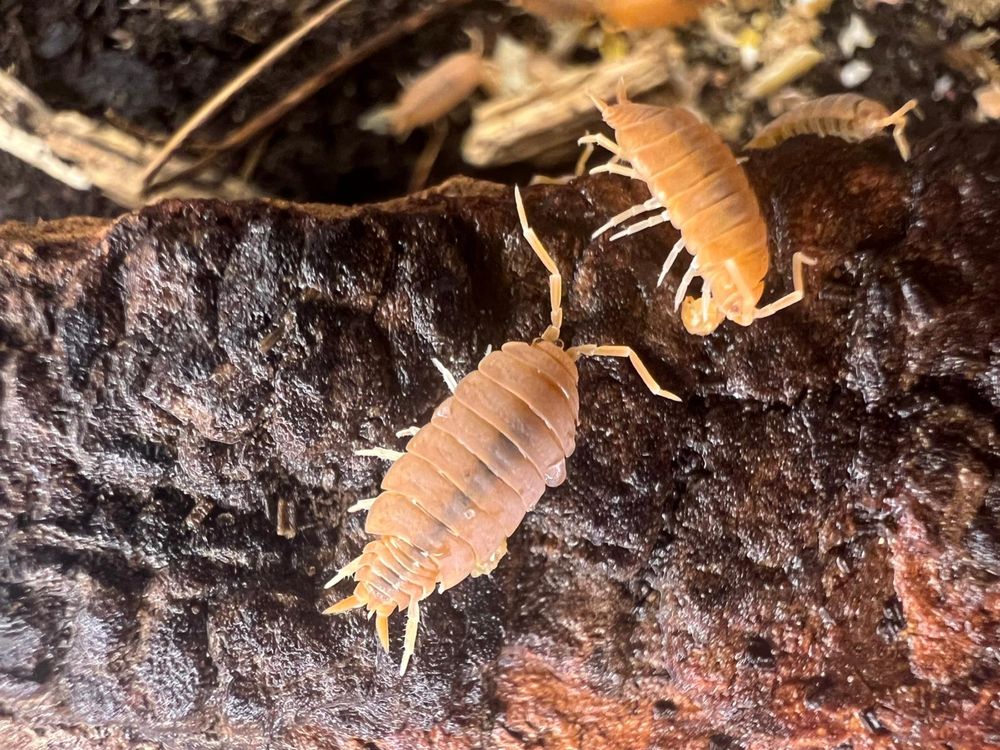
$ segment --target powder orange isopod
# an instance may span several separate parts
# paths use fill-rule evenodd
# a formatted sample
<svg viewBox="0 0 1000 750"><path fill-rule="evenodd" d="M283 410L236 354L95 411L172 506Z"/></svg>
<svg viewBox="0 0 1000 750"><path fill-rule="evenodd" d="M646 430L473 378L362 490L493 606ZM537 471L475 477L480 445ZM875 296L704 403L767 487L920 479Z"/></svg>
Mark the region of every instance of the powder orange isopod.
<svg viewBox="0 0 1000 750"><path fill-rule="evenodd" d="M437 588L442 592L469 577L491 572L506 552L506 541L547 488L561 484L566 478L566 460L574 450L579 407L577 361L582 356L628 357L652 394L680 400L659 386L630 346L582 345L565 349L560 341L562 282L558 267L528 223L519 191L514 194L524 237L549 272L551 323L533 343L513 341L486 356L475 371L458 381L452 396L437 407L429 423L418 430L402 453L381 449L358 452L386 457L395 461L381 482L382 493L351 508L368 511L364 530L378 537L326 584L328 588L350 576L357 582L352 594L325 610L332 615L363 606L375 619L376 631L385 650L389 647L388 616L396 610L408 612L401 669L403 673L414 650L420 613L419 603Z"/></svg>

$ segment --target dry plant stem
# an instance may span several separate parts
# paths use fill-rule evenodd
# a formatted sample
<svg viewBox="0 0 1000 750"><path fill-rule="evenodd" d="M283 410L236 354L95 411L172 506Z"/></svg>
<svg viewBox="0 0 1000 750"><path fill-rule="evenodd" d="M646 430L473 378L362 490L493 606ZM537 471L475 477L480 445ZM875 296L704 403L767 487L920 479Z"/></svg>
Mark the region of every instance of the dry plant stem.
<svg viewBox="0 0 1000 750"><path fill-rule="evenodd" d="M113 201L126 208L140 207L147 202L142 185L142 168L154 148L149 144L109 124L89 119L75 112L58 112L51 109L29 89L12 77L0 72L0 149L45 172L55 179L77 190L98 188ZM174 180L171 189L158 191L152 198L181 197L208 197L234 200L261 197L260 193L238 179L211 175L212 180L194 181ZM176 166L182 169L187 166L182 162Z"/></svg>
<svg viewBox="0 0 1000 750"><path fill-rule="evenodd" d="M284 115L309 98L355 65L399 38L416 30L446 10L465 4L470 0L443 0L437 4L418 12L371 38L366 42L336 59L291 91L279 101L225 138L214 152L202 157L187 170L178 174L176 178L187 178L200 171L217 158L220 153L241 146L259 133L279 122Z"/></svg>
<svg viewBox="0 0 1000 750"><path fill-rule="evenodd" d="M196 111L175 133L152 159L142 175L144 185L148 186L166 163L191 134L211 117L237 93L275 61L284 55L305 36L334 15L352 0L336 0L308 19L299 27L270 48L250 65L229 82Z"/></svg>
<svg viewBox="0 0 1000 750"><path fill-rule="evenodd" d="M639 42L626 59L585 66L572 66L558 76L541 81L530 88L513 95L488 100L474 108L472 124L463 138L462 155L467 163L480 167L499 166L535 158L562 148L569 151L577 134L596 124L589 94L604 98L612 97L621 78L625 78L634 94L642 94L682 80L685 76L682 50L676 43L672 31L652 33ZM670 91L668 98L674 104L681 97Z"/></svg>

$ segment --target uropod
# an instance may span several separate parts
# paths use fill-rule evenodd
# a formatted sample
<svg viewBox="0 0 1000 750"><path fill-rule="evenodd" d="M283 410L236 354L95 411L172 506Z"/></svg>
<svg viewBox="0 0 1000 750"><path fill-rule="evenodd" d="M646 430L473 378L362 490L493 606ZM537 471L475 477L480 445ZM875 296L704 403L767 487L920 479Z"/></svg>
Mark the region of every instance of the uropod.
<svg viewBox="0 0 1000 750"><path fill-rule="evenodd" d="M365 531L377 537L326 584L327 589L350 576L356 583L353 593L324 610L329 615L363 607L375 618L375 629L385 651L389 646L388 617L396 610L408 612L400 674L414 652L420 613L419 602L431 594L436 585L441 593L468 577L491 573L506 552L506 541L548 488L560 485L566 478L566 460L574 451L579 408L577 359L589 356L627 357L653 395L679 400L677 396L661 388L631 346L586 344L565 348L560 340L562 279L557 266L528 222L519 190L514 193L523 236L549 273L550 324L534 342L511 341L482 359L477 368L457 382L452 395L436 408L430 422L415 432L402 453L384 449L363 452L393 459L377 497L359 502L351 510L367 510Z"/></svg>

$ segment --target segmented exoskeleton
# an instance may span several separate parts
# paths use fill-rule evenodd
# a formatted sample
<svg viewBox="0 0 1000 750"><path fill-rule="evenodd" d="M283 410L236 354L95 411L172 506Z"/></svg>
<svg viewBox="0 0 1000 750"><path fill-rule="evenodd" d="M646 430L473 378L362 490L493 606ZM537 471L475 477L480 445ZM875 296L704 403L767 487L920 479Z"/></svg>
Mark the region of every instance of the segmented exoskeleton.
<svg viewBox="0 0 1000 750"><path fill-rule="evenodd" d="M483 57L484 45L482 35L477 31L471 29L468 33L472 44L469 50L449 55L405 85L395 104L376 108L361 118L360 127L378 132L389 132L401 139L405 137L416 128L436 122L469 97L481 85L493 86L494 70L490 62Z"/></svg>
<svg viewBox="0 0 1000 750"><path fill-rule="evenodd" d="M560 340L562 281L557 266L527 222L519 191L514 194L524 237L549 272L551 323L534 343L510 342L485 357L476 370L458 381L453 394L435 410L430 422L415 433L403 453L381 450L364 452L395 459L380 485L383 493L352 508L368 511L364 530L378 537L326 584L329 588L350 575L357 581L353 594L326 609L331 615L364 606L373 617L382 646L388 651L388 616L397 609L408 614L401 669L404 673L415 646L420 601L431 594L436 584L442 592L467 578L493 571L506 550L506 541L548 487L560 485L566 477L566 460L574 451L579 405L576 362L581 356L627 356L652 393L679 401L675 395L660 388L631 347L586 345L564 349Z"/></svg>
<svg viewBox="0 0 1000 750"><path fill-rule="evenodd" d="M618 214L593 233L595 237L637 215L655 210L657 215L643 220L612 236L612 241L669 221L682 233L664 264L657 284L661 283L684 248L694 257L675 294L675 310L679 307L690 282L698 275L703 281L700 301L690 296L683 300L682 320L686 330L695 335L708 335L726 318L744 326L797 302L803 298L802 264L815 262L798 252L792 258L794 292L761 308L756 307L762 295L769 262L767 229L756 199L743 170L728 147L714 131L685 108L651 106L628 101L622 85L617 105L594 100L607 123L614 129L617 143L601 134L584 136L578 142L598 144L615 154L612 161L592 169L591 173L610 172L646 182L653 198Z"/></svg>
<svg viewBox="0 0 1000 750"><path fill-rule="evenodd" d="M880 102L852 93L844 93L822 97L802 104L781 115L762 128L745 146L749 149L766 149L771 148L796 135L811 134L819 136L833 136L851 142L859 142L876 136L889 126L893 126L893 137L903 161L908 160L911 150L905 135L906 115L917 106L916 100L911 100L892 113Z"/></svg>

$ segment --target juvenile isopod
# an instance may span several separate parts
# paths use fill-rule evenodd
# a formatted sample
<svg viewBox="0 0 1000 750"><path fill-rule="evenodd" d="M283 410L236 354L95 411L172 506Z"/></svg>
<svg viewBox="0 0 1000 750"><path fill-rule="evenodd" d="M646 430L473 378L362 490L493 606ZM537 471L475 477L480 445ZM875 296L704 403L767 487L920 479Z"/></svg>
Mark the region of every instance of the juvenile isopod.
<svg viewBox="0 0 1000 750"><path fill-rule="evenodd" d="M384 649L389 649L388 616L397 609L408 613L400 673L404 672L415 647L420 603L436 586L443 592L467 578L492 572L506 551L506 541L548 487L558 486L566 478L566 460L574 451L579 407L577 361L582 356L628 357L651 393L678 401L675 395L661 388L630 346L582 345L564 349L560 340L562 283L558 267L528 223L519 191L514 193L524 238L549 272L551 325L532 343L513 341L488 354L474 371L457 382L452 395L437 407L429 423L417 430L402 453L380 449L364 452L395 460L381 482L382 492L376 498L359 502L353 509L367 509L365 531L378 537L326 584L327 588L350 576L357 582L352 594L329 607L325 613L335 614L363 606L375 619L376 631Z"/></svg>
<svg viewBox="0 0 1000 750"><path fill-rule="evenodd" d="M917 106L917 100L911 100L892 113L880 102L852 93L844 93L822 97L802 104L781 115L762 128L745 146L749 149L766 149L771 148L794 136L808 134L822 136L834 136L850 142L860 142L876 136L887 127L893 127L893 137L902 158L907 161L911 151L905 135L906 115Z"/></svg>
<svg viewBox="0 0 1000 750"><path fill-rule="evenodd" d="M594 100L607 123L614 129L617 142L601 134L584 136L579 142L597 144L613 152L612 161L592 169L591 173L610 172L646 182L652 198L617 215L593 233L595 237L633 217L653 210L657 213L611 236L612 241L670 221L682 234L668 255L657 284L661 283L684 248L694 257L675 294L675 310L679 308L689 285L696 276L703 278L701 300L688 296L683 302L682 321L688 333L708 336L725 318L746 326L803 299L802 264L815 262L798 252L792 258L793 291L775 302L758 308L769 266L767 229L754 194L741 166L719 136L687 109L638 104L628 100L622 84L615 106Z"/></svg>
<svg viewBox="0 0 1000 750"><path fill-rule="evenodd" d="M482 36L476 31L468 31L472 43L469 50L449 55L407 84L394 104L376 108L364 116L359 123L362 128L379 132L388 132L399 138L405 138L413 129L436 122L469 97L481 85L493 86L494 74L491 64L483 57L484 48Z"/></svg>

